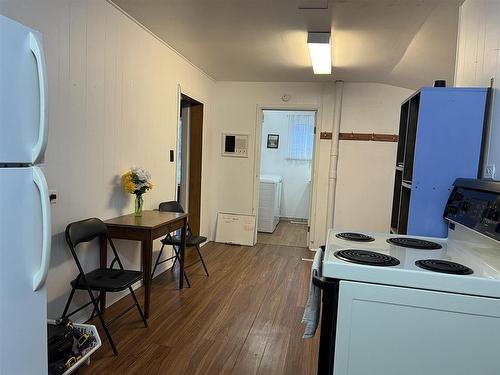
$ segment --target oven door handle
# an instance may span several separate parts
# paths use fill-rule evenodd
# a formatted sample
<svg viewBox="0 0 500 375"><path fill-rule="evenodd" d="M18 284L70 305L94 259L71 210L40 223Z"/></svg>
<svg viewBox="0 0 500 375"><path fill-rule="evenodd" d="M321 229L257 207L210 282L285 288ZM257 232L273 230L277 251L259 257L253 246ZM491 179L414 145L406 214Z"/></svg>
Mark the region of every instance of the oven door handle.
<svg viewBox="0 0 500 375"><path fill-rule="evenodd" d="M313 285L314 285L323 290L326 286L326 283L323 278L318 276L318 272L315 268L312 272L313 272L312 279Z"/></svg>
<svg viewBox="0 0 500 375"><path fill-rule="evenodd" d="M336 281L331 281L327 280L323 277L318 276L318 274L317 270L313 270L312 280L313 284L322 290L325 290L330 288L336 286L338 282L335 280Z"/></svg>
<svg viewBox="0 0 500 375"><path fill-rule="evenodd" d="M313 284L323 290L329 288L338 284L338 280L331 280L333 281L328 280L323 277L319 277L317 271L315 270L313 271L312 280Z"/></svg>

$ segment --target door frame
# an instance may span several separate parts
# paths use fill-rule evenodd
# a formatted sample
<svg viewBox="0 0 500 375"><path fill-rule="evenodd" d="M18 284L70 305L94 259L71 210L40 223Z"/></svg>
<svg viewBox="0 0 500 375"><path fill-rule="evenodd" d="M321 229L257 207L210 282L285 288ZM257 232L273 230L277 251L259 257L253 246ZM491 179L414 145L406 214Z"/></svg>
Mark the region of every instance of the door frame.
<svg viewBox="0 0 500 375"><path fill-rule="evenodd" d="M177 133L176 156L175 154L176 162L176 189L175 200L179 202L180 201L179 192L179 183L184 184L184 192L181 185L180 191L184 193L185 203L180 202L185 210L189 212L189 173L190 157L189 153L190 139L189 131L190 117L190 112L188 107L180 107L180 113L182 116L182 121L183 133L180 132L181 126L181 121L179 116L179 123L177 129ZM181 171L181 179L179 182L177 171L179 162L182 162ZM179 148L178 150L179 142L180 140L184 148L180 152L182 160L179 160L178 156ZM185 147L186 155L182 155Z"/></svg>
<svg viewBox="0 0 500 375"><path fill-rule="evenodd" d="M200 192L199 223L199 231L202 232L204 221L202 220L203 216L204 188L206 182L204 174L205 170L206 154L206 131L207 101L205 98L195 94L192 90L187 89L179 83L177 87L176 103L177 107L176 114L176 139L174 151L175 168L174 189L174 200L178 199L177 187L179 182L177 179L178 148L180 132L179 131L179 122L181 111L182 111L181 104L183 96L190 98L203 106L201 141L201 163ZM189 196L187 198L189 201Z"/></svg>
<svg viewBox="0 0 500 375"><path fill-rule="evenodd" d="M321 105L299 104L288 105L284 104L279 105L274 104L270 105L257 105L256 112L255 135L254 153L253 174L254 178L252 200L252 212L256 217L256 224L258 220L259 198L260 174L261 149L262 137L262 129L265 110L286 111L311 111L316 112L315 119L315 127L316 131L314 135L313 150L313 157L311 167L311 188L308 223L309 229L307 233L307 247L310 248L311 243L313 243L315 238L316 218L316 203L318 176L317 172L319 160L318 154L319 136L319 124L321 124L322 114ZM257 225L255 225L254 242L257 243Z"/></svg>

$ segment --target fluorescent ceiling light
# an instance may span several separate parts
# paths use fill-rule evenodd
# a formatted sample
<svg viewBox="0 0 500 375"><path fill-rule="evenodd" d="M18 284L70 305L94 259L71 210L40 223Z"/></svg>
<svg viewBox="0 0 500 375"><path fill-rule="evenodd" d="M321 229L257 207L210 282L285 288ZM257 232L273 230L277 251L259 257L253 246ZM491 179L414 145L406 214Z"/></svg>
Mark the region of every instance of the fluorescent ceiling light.
<svg viewBox="0 0 500 375"><path fill-rule="evenodd" d="M312 33L308 33L308 38L307 42L310 56L313 68L314 74L331 74L332 69L331 52L331 37L330 33L323 32L319 33Z"/></svg>

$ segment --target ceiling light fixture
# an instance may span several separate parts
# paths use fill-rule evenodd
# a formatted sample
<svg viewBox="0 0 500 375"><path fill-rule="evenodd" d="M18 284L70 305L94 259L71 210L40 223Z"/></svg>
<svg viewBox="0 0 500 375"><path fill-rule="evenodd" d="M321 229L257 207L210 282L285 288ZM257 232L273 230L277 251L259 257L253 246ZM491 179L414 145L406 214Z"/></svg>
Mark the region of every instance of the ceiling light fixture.
<svg viewBox="0 0 500 375"><path fill-rule="evenodd" d="M328 32L309 32L307 42L310 56L313 68L314 74L331 74L332 69L331 52L331 34Z"/></svg>

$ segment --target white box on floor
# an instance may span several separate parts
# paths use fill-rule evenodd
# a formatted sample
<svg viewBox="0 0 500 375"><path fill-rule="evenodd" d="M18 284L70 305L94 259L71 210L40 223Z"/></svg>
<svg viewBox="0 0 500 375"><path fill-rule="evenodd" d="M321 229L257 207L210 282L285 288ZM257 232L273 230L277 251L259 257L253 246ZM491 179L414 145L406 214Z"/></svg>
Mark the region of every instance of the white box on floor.
<svg viewBox="0 0 500 375"><path fill-rule="evenodd" d="M217 218L216 235L215 242L234 244L252 246L255 244L254 238L255 230L255 222L256 218L255 215L251 215L228 213L219 212Z"/></svg>

